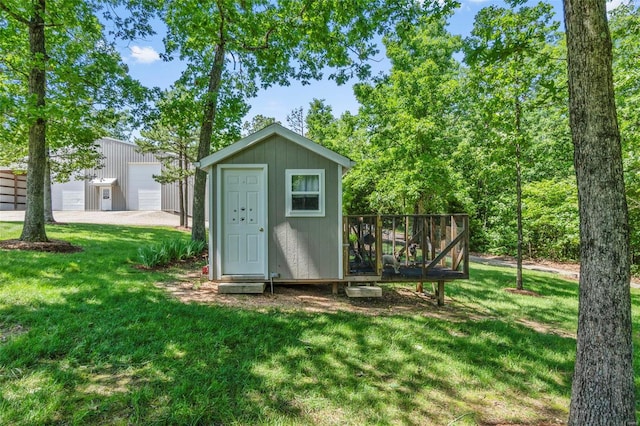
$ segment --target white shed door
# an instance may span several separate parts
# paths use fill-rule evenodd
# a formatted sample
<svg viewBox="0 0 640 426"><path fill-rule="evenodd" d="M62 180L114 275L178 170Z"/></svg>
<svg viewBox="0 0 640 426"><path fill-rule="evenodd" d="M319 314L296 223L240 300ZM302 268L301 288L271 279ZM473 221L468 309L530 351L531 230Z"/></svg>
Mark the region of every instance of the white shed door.
<svg viewBox="0 0 640 426"><path fill-rule="evenodd" d="M128 191L127 200L128 206L127 210L161 210L161 185L153 179L153 175L158 175L162 172L160 164L129 164L128 175Z"/></svg>
<svg viewBox="0 0 640 426"><path fill-rule="evenodd" d="M222 169L223 196L222 239L222 275L252 275L265 276L266 260L265 234L266 220L265 174L263 169L233 169Z"/></svg>
<svg viewBox="0 0 640 426"><path fill-rule="evenodd" d="M69 211L83 211L85 208L84 190L62 190L62 210Z"/></svg>

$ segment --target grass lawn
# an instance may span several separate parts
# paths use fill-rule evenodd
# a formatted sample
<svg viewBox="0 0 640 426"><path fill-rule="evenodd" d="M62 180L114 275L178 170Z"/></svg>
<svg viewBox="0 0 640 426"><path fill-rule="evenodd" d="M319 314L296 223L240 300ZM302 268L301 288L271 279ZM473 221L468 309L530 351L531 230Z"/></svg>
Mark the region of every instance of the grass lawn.
<svg viewBox="0 0 640 426"><path fill-rule="evenodd" d="M180 270L145 271L135 268L138 248L168 238L189 237L180 231L164 228L74 224L47 226L48 238L64 240L83 247L83 252L63 254L0 250L0 424L255 424L294 425L431 424L437 425L510 424L562 424L567 418L574 358L577 311L577 284L552 275L525 271L525 286L543 297L510 294L502 289L514 286L514 270L472 264L471 280L447 285L447 306L417 313L380 315L344 312L324 313L272 309L268 311L180 302L153 283L173 281ZM0 223L0 239L19 238L22 223ZM632 288L634 328L639 329L640 292ZM636 353L636 378L640 364ZM638 335L634 332L634 344L638 347Z"/></svg>

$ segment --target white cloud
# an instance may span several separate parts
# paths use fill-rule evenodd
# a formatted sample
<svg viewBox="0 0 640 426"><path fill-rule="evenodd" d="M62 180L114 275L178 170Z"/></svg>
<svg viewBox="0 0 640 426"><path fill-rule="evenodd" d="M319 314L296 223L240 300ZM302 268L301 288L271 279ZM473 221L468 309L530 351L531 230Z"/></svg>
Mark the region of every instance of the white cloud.
<svg viewBox="0 0 640 426"><path fill-rule="evenodd" d="M131 57L135 62L140 63L144 63L146 64L155 62L161 59L160 58L159 54L153 47L147 46L143 47L134 45L130 47Z"/></svg>

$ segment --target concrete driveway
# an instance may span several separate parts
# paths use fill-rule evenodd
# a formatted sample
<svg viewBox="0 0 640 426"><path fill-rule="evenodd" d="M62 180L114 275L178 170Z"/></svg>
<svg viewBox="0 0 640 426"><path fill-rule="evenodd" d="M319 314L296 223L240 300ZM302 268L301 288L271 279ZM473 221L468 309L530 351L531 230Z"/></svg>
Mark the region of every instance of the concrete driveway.
<svg viewBox="0 0 640 426"><path fill-rule="evenodd" d="M176 227L180 225L179 215L161 211L54 211L54 217L56 221L67 223L84 223L107 224L134 225L161 226L172 226ZM0 221L24 221L24 211L0 211ZM190 226L192 221L189 221Z"/></svg>

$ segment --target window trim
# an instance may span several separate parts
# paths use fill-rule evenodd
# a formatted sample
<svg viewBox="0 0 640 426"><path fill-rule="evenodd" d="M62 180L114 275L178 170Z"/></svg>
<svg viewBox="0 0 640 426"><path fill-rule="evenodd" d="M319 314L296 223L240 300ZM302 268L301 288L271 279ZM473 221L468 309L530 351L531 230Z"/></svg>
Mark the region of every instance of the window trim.
<svg viewBox="0 0 640 426"><path fill-rule="evenodd" d="M325 194L326 190L325 181L325 169L285 169L285 186L286 188L285 195L286 210L285 217L325 217ZM318 176L319 180L319 191L314 191L296 192L292 191L292 177L301 175L308 176ZM318 194L319 198L318 202L319 206L318 210L294 210L292 204L292 199L293 195L303 195L306 194Z"/></svg>

